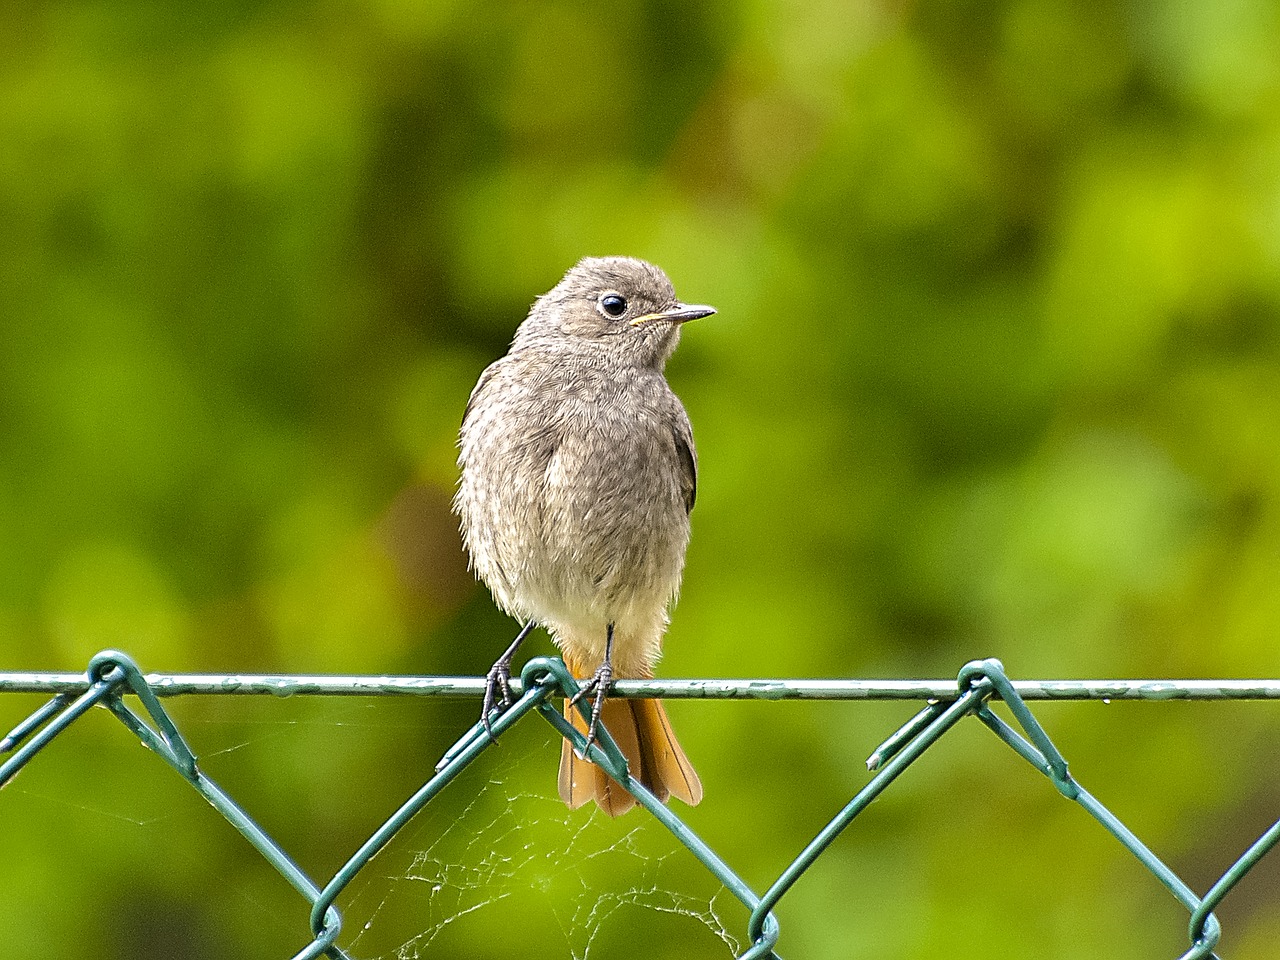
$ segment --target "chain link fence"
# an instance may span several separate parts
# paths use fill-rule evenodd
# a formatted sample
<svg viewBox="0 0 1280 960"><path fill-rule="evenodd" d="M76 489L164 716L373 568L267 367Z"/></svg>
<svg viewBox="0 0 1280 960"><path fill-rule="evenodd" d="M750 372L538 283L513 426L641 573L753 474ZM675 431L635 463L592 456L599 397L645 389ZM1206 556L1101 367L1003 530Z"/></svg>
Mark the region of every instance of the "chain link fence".
<svg viewBox="0 0 1280 960"><path fill-rule="evenodd" d="M764 680L625 680L616 682L613 696L704 699L923 700L924 708L873 751L867 766L875 774L801 851L762 894L758 894L679 817L628 775L625 760L606 730L590 748L590 758L608 771L750 911L744 960L779 957L780 925L773 912L795 883L851 823L915 761L965 718L972 715L1067 798L1080 805L1189 912L1188 947L1178 960L1212 958L1222 930L1212 910L1280 839L1279 820L1240 855L1202 897L1198 895L1124 824L1071 776L1067 762L1029 707L1029 702L1052 700L1280 700L1280 680L1010 681L998 659L965 664L956 681ZM226 818L311 906L309 940L293 958L350 958L341 945L342 921L336 902L348 885L412 818L494 742L479 722L443 755L435 773L359 847L331 878L322 884L309 877L239 803L201 770L196 756L161 700L172 696L248 694L354 696L400 695L479 698L485 686L482 678L434 677L211 675L144 675L129 655L107 650L92 658L86 675L59 673L0 673L0 692L53 694L51 698L0 740L0 788L96 704L106 708ZM576 693L579 686L558 658L531 659L522 672L515 704L492 721L495 738L535 712L581 750L584 737L565 720L553 700ZM1003 701L1012 723L992 709Z"/></svg>

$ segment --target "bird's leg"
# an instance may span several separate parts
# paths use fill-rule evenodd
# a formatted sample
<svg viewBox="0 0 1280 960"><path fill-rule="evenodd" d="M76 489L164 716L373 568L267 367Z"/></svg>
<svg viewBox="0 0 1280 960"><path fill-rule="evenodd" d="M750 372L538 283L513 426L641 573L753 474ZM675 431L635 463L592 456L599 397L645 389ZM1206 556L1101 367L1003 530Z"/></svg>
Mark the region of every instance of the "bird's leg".
<svg viewBox="0 0 1280 960"><path fill-rule="evenodd" d="M606 645L604 658L591 679L579 689L578 693L570 700L570 707L586 696L594 692L590 723L582 753L584 757L596 738L599 721L608 692L613 680L613 670L611 661L614 631L614 623L609 623L607 629Z"/></svg>
<svg viewBox="0 0 1280 960"><path fill-rule="evenodd" d="M510 683L512 661L520 646L535 626L535 621L531 619L522 628L512 643L487 672L482 711L482 722L489 738L496 743L491 724L491 714L511 706L513 699ZM501 693L501 708L497 709L498 693Z"/></svg>

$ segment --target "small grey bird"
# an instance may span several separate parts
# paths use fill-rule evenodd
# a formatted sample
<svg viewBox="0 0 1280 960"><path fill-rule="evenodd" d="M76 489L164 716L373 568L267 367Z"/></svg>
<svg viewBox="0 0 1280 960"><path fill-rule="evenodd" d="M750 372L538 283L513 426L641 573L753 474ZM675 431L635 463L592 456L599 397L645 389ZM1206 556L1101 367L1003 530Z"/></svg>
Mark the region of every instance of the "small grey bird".
<svg viewBox="0 0 1280 960"><path fill-rule="evenodd" d="M664 365L676 347L683 322L715 314L714 308L680 303L666 274L649 263L627 257L583 258L550 292L538 298L517 330L508 353L484 370L467 404L460 435L461 482L453 504L473 566L503 610L526 624L489 673L483 715L487 727L498 699L510 705L510 665L518 647L536 623L549 630L574 677L588 679L579 696L595 694L590 725L566 701L565 714L592 741L601 719L627 758L631 773L665 803L670 794L693 806L702 799L702 786L674 735L660 700L606 700L609 684L616 678L651 678L682 573L696 488L696 457L689 418L664 378ZM565 740L559 778L559 794L572 809L592 799L611 816L630 810L635 800L600 769L577 755Z"/></svg>

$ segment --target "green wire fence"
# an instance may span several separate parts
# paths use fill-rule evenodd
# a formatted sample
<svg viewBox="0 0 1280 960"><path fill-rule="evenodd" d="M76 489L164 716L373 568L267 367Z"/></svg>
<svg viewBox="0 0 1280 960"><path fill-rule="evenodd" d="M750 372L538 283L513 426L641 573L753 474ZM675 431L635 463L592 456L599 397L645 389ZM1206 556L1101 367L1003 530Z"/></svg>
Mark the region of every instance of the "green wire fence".
<svg viewBox="0 0 1280 960"><path fill-rule="evenodd" d="M605 729L589 755L629 790L750 912L747 949L739 959L774 958L781 930L773 911L792 886L851 822L918 758L966 716L974 716L1053 784L1063 796L1081 805L1189 911L1188 948L1178 960L1212 958L1222 930L1212 911L1239 881L1280 839L1278 820L1233 863L1203 897L1198 896L1127 827L1071 777L1066 761L1028 707L1029 700L1239 700L1280 699L1280 680L1182 680L1010 681L998 659L989 659L964 665L956 681L766 680L619 680L612 696L705 699L925 700L925 706L872 754L867 766L877 773L807 845L763 894L756 894L697 834L628 773L626 761ZM338 943L343 923L335 902L355 877L401 829L494 741L479 722L443 755L435 774L391 815L324 885L314 882L232 797L200 770L198 760L160 700L167 696L207 694L483 696L484 678L352 676L144 675L130 657L117 651L103 651L91 660L86 675L59 673L0 673L0 692L52 693L53 697L0 740L0 755L12 753L0 766L0 788L47 745L95 705L105 706L146 746L162 758L231 823L311 905L311 940L293 958L349 958ZM492 723L495 738L534 711L581 750L585 740L555 706L552 699L575 694L579 687L559 658L531 659L514 688L520 697ZM992 701L1003 701L1016 721L1012 725L991 710ZM141 711L125 702L130 694L139 700Z"/></svg>

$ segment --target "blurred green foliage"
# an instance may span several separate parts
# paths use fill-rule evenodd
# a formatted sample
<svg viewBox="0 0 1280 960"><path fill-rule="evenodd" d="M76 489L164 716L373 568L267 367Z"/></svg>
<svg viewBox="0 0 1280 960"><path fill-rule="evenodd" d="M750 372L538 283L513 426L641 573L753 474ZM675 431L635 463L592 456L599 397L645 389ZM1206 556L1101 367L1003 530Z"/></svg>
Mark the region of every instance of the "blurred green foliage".
<svg viewBox="0 0 1280 960"><path fill-rule="evenodd" d="M538 295L582 254L633 253L665 266L683 297L721 309L689 330L668 374L692 415L702 458L694 540L662 670L672 676L938 676L993 654L1016 676L1276 676L1280 655L1280 13L1268 0L729 3L240 2L217 5L19 0L0 9L0 669L80 669L99 648L122 647L149 670L482 673L513 633L466 570L450 510L455 430L470 387ZM782 905L785 955L842 958L1177 956L1186 917L1100 830L974 725L955 733L852 828ZM0 797L0 914L10 957L287 957L306 940L302 903L239 838L104 714L70 731ZM625 907L594 926L587 908L647 884L710 901L705 875L635 815L613 824L556 806L550 731L520 730L392 847L345 903L360 956L497 956L640 956L728 955L700 923L660 909ZM205 766L321 880L419 783L476 712L473 704L216 700L173 706ZM1078 777L1202 891L1280 811L1272 706L1093 705L1040 708ZM760 890L862 781L861 758L912 709L906 705L705 703L672 708L708 793L689 821ZM1274 855L1223 906L1228 956L1271 957L1280 934ZM458 890L498 892L427 942L420 933L468 903L435 900L434 859L471 872ZM569 848L544 876L481 857ZM1 725L36 704L7 697ZM741 936L746 918L727 905L728 932Z"/></svg>

